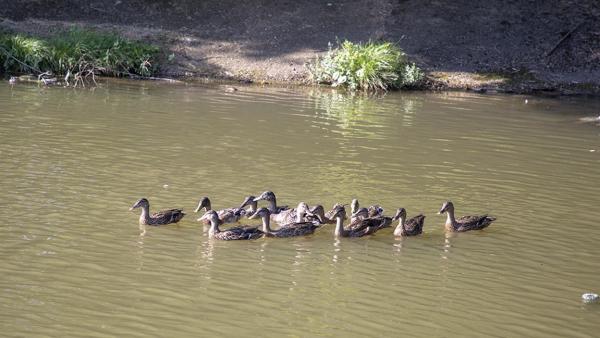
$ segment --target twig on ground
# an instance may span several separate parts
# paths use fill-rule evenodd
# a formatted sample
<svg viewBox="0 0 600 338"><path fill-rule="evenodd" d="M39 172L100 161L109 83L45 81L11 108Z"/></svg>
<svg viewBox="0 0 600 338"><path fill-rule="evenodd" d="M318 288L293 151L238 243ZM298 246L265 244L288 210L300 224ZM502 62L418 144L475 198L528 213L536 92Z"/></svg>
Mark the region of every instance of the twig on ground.
<svg viewBox="0 0 600 338"><path fill-rule="evenodd" d="M568 32L556 43L552 49L545 54L545 57L548 57L555 52L555 50L583 24L586 21L582 21L573 28Z"/></svg>

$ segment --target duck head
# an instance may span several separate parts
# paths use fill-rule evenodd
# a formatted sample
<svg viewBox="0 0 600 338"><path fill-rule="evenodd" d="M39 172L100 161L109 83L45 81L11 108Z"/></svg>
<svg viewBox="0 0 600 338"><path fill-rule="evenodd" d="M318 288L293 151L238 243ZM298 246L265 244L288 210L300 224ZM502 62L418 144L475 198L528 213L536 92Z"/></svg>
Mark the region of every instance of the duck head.
<svg viewBox="0 0 600 338"><path fill-rule="evenodd" d="M384 209L378 205L373 205L368 208L368 217L374 217L383 215L384 211Z"/></svg>
<svg viewBox="0 0 600 338"><path fill-rule="evenodd" d="M149 202L146 198L142 198L136 202L133 206L128 209L131 211L135 210L134 209L142 207L143 208L149 207Z"/></svg>
<svg viewBox="0 0 600 338"><path fill-rule="evenodd" d="M322 223L325 218L325 214L324 207L321 205L317 205L310 209L309 210L309 214L314 216L317 217Z"/></svg>
<svg viewBox="0 0 600 338"><path fill-rule="evenodd" d="M198 219L198 221L208 221L212 224L219 224L219 220L217 212L213 210L208 210L203 216Z"/></svg>
<svg viewBox="0 0 600 338"><path fill-rule="evenodd" d="M247 196L239 208L241 209L247 206L253 206L254 210L256 207L257 202L255 200L255 196Z"/></svg>
<svg viewBox="0 0 600 338"><path fill-rule="evenodd" d="M351 212L354 213L359 210L359 201L357 199L353 199L351 202L350 206L351 208Z"/></svg>
<svg viewBox="0 0 600 338"><path fill-rule="evenodd" d="M337 205L331 211L332 218L341 218L343 221L346 217L346 214L345 205Z"/></svg>
<svg viewBox="0 0 600 338"><path fill-rule="evenodd" d="M198 213L202 208L210 209L210 202L209 198L205 196L206 197L202 197L199 202L197 207L194 212Z"/></svg>
<svg viewBox="0 0 600 338"><path fill-rule="evenodd" d="M310 212L308 205L304 202L300 202L297 207L296 210L297 213L300 214L306 214Z"/></svg>
<svg viewBox="0 0 600 338"><path fill-rule="evenodd" d="M338 204L340 203L335 203L332 208L332 209L325 213L325 217L331 220L333 220L334 219L333 212L338 208L346 205Z"/></svg>
<svg viewBox="0 0 600 338"><path fill-rule="evenodd" d="M444 202L441 208L438 213L438 214L442 214L449 211L454 211L454 207L452 202L451 201L447 201L445 202Z"/></svg>
<svg viewBox="0 0 600 338"><path fill-rule="evenodd" d="M324 209L322 205L317 205L312 208L309 209L309 212L315 215L319 215L322 217L326 216L325 215Z"/></svg>
<svg viewBox="0 0 600 338"><path fill-rule="evenodd" d="M406 212L405 208L398 208L395 215L394 215L392 219L395 221L401 218L405 218L406 216Z"/></svg>
<svg viewBox="0 0 600 338"><path fill-rule="evenodd" d="M272 202L276 200L275 194L271 191L266 191L262 193L262 194L252 200L255 202L257 202L261 200L264 200Z"/></svg>
<svg viewBox="0 0 600 338"><path fill-rule="evenodd" d="M270 217L271 213L267 208L263 207L259 209L254 213L254 214L247 218L252 219L264 218L268 219Z"/></svg>

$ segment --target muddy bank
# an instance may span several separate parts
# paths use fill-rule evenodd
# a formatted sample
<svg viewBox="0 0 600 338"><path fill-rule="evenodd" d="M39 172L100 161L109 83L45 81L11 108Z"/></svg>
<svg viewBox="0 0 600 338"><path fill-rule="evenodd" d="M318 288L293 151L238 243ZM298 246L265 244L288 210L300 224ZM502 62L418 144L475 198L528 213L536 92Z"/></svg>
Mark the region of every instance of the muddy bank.
<svg viewBox="0 0 600 338"><path fill-rule="evenodd" d="M306 83L308 75L304 64L326 50L328 43L341 39L360 41L383 39L398 42L411 58L429 73L428 87L437 89L454 88L519 92L541 92L553 95L560 93L600 93L600 2L593 0L569 1L560 0L540 1L490 1L480 4L464 0L426 2L414 0L386 1L252 1L241 3L236 1L94 0L83 2L72 0L24 0L5 4L0 9L0 27L43 35L74 24L106 30L116 30L127 36L153 42L162 46L165 52L161 76L180 77L213 77L245 81Z"/></svg>

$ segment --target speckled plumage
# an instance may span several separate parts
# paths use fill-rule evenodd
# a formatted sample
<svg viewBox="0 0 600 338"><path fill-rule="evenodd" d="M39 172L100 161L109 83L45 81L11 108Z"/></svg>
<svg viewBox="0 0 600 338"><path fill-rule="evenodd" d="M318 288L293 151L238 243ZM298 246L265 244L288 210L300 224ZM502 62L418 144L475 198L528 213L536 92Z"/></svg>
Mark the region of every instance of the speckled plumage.
<svg viewBox="0 0 600 338"><path fill-rule="evenodd" d="M284 224L289 223L294 221L296 217L296 212L295 208L290 209L288 206L278 206L277 203L275 194L271 191L265 191L253 200L256 202L263 200L268 201L268 208L271 214L270 219L280 224Z"/></svg>
<svg viewBox="0 0 600 338"><path fill-rule="evenodd" d="M455 220L454 211L454 207L452 201L446 201L442 206L439 212L440 214L447 213L447 219L445 224L446 230L453 232L462 232L474 230L481 230L489 226L497 218L486 215L471 215L463 216Z"/></svg>
<svg viewBox="0 0 600 338"><path fill-rule="evenodd" d="M149 202L146 198L142 198L135 203L130 209L131 210L138 208L143 208L138 222L142 225L149 225L156 226L179 222L183 218L185 214L181 209L173 209L163 210L150 214L149 209Z"/></svg>
<svg viewBox="0 0 600 338"><path fill-rule="evenodd" d="M256 227L244 226L240 226L238 227L228 228L228 229L212 233L212 237L216 239L223 240L248 240L257 239L263 237L264 233ZM209 234L210 237L210 231Z"/></svg>
<svg viewBox="0 0 600 338"><path fill-rule="evenodd" d="M208 232L209 237L220 240L248 240L257 239L263 237L264 233L256 227L246 226L241 226L230 228L224 230L220 230L219 226L221 222L219 218L217 213L213 210L209 210L199 219L202 221L209 220L211 226Z"/></svg>
<svg viewBox="0 0 600 338"><path fill-rule="evenodd" d="M246 210L240 207L237 208L228 208L219 210L215 210L218 216L222 223L233 223L238 222L240 218L244 217ZM206 197L201 198L195 211L197 213L203 208L207 211L212 210L211 205L210 198ZM209 224L209 221L203 221L204 224Z"/></svg>
<svg viewBox="0 0 600 338"><path fill-rule="evenodd" d="M265 236L270 237L282 238L289 237L303 236L312 234L319 226L312 222L293 222L281 227L275 231L270 228L270 211L266 208L259 208L256 212L251 218L262 218L262 230L265 234Z"/></svg>
<svg viewBox="0 0 600 338"><path fill-rule="evenodd" d="M403 208L399 208L394 219L399 219L399 222L394 231L394 235L400 237L413 236L421 234L423 228L425 216L421 214L406 220L406 210Z"/></svg>
<svg viewBox="0 0 600 338"><path fill-rule="evenodd" d="M389 221L381 217L369 218L361 220L356 220L355 223L351 223L350 227L344 229L343 222L346 212L344 206L338 206L330 213L336 220L336 227L334 233L335 236L348 237L361 237L372 234L391 223L391 218L387 217Z"/></svg>

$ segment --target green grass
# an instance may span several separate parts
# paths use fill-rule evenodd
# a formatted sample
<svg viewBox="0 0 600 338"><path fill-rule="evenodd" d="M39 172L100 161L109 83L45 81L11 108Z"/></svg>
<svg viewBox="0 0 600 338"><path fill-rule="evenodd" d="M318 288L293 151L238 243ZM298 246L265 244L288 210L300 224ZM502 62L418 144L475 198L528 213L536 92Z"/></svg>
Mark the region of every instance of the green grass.
<svg viewBox="0 0 600 338"><path fill-rule="evenodd" d="M156 58L159 51L158 47L125 39L116 34L79 29L74 29L46 38L41 38L9 33L0 33L0 71L10 74L31 73L38 74L42 72L50 71L56 75L64 76L69 73L75 81L91 75L120 76L132 75L151 76L157 69Z"/></svg>
<svg viewBox="0 0 600 338"><path fill-rule="evenodd" d="M330 44L329 50L324 57L317 57L314 62L308 65L313 82L329 84L335 87L339 86L346 87L352 90L386 90L394 88L402 88L416 86L423 78L423 73L415 64L407 61L404 52L395 44L388 42L370 42L363 44L344 41L334 49Z"/></svg>

